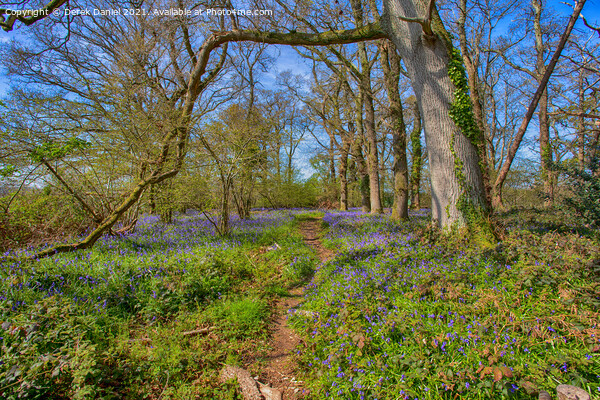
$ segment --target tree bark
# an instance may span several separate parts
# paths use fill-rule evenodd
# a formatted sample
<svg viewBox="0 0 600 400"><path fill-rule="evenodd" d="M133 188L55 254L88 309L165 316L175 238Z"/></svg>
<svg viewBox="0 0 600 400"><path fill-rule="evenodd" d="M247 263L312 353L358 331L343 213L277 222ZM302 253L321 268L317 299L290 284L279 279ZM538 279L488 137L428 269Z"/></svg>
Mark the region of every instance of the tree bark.
<svg viewBox="0 0 600 400"><path fill-rule="evenodd" d="M362 83L369 88L363 92L365 111L364 131L367 142L367 169L369 180L369 190L371 214L381 214L383 211L380 195L379 168L379 162L375 123L375 113L372 94L371 92L370 77L365 74L368 78Z"/></svg>
<svg viewBox="0 0 600 400"><path fill-rule="evenodd" d="M347 137L342 139L342 146L340 150L339 166L338 170L340 179L340 207L339 207L341 211L348 211L348 181L347 177L348 157L350 149L352 137ZM354 128L352 123L348 130L348 135L353 135Z"/></svg>
<svg viewBox="0 0 600 400"><path fill-rule="evenodd" d="M392 211L392 218L402 220L408 219L408 169L406 153L406 128L404 120L403 109L399 90L400 70L400 58L397 53L395 48L391 42L380 44L381 54L381 61L388 97L390 103L389 110L392 128L392 147L394 159L393 163L394 185L394 201Z"/></svg>
<svg viewBox="0 0 600 400"><path fill-rule="evenodd" d="M590 164L593 162L598 162L598 154L600 138L600 121L596 121L596 129L592 132L594 132L592 139L589 146L590 150L588 155L588 159ZM600 165L598 165L594 174L595 177L600 177Z"/></svg>
<svg viewBox="0 0 600 400"><path fill-rule="evenodd" d="M420 199L420 185L422 166L423 162L422 157L421 130L422 130L421 122L421 118L417 102L415 101L413 105L414 121L414 125L411 134L412 160L410 186L411 184L411 208L417 210L421 208Z"/></svg>
<svg viewBox="0 0 600 400"><path fill-rule="evenodd" d="M368 58L365 43L358 43L358 51L361 67L361 75L359 85L360 92L363 99L365 111L364 129L367 145L367 167L369 178L369 185L371 214L379 214L383 213L383 209L381 201L379 170L379 158L377 142L377 134L375 126L375 113L373 95L371 84L371 64ZM351 3L355 21L358 28L362 28L364 15L361 0L352 0Z"/></svg>
<svg viewBox="0 0 600 400"><path fill-rule="evenodd" d="M154 185L150 185L149 192L149 202L150 214L153 215L156 213L156 205L155 192L156 190Z"/></svg>
<svg viewBox="0 0 600 400"><path fill-rule="evenodd" d="M548 92L546 89L542 95L539 104L539 110L538 114L539 122L539 138L541 169L541 175L543 183L544 203L545 208L553 205L554 201L554 188L551 167L553 160L553 155L550 140L550 135L548 111Z"/></svg>
<svg viewBox="0 0 600 400"><path fill-rule="evenodd" d="M453 120L450 115L457 88L450 79L449 70L452 54L451 42L434 8L432 23L433 35L427 35L419 24L406 22L401 19L420 17L427 14L428 5L422 0L388 0L384 4L385 25L405 65L422 114L429 157L432 191L432 217L441 228L448 229L453 226L465 227L487 215L488 211L477 149L473 141Z"/></svg>
<svg viewBox="0 0 600 400"><path fill-rule="evenodd" d="M539 121L539 138L541 174L544 190L544 204L546 208L553 204L553 189L551 165L553 159L550 138L548 107L549 94L546 86L540 99L538 115ZM544 60L545 47L544 43L541 23L542 9L542 4L541 0L533 0L532 5L534 12L534 27L535 39L536 61L536 80L540 86L546 67Z"/></svg>
<svg viewBox="0 0 600 400"><path fill-rule="evenodd" d="M356 162L359 181L359 188L361 199L361 210L365 213L370 212L371 208L369 188L369 176L367 172L367 168L363 153L364 129L362 113L363 105L363 101L362 96L358 96L355 103L356 107L355 116L357 133L355 136L352 148L352 154Z"/></svg>
<svg viewBox="0 0 600 400"><path fill-rule="evenodd" d="M230 231L229 205L231 189L231 181L230 177L225 177L222 181L222 188L223 192L221 200L221 205L219 223L219 230L222 235L228 235Z"/></svg>
<svg viewBox="0 0 600 400"><path fill-rule="evenodd" d="M586 129L584 117L581 113L578 117L578 158L579 168L583 170L585 167L585 137ZM585 112L585 101L584 80L583 69L579 72L578 83L578 99L579 107L582 113Z"/></svg>
<svg viewBox="0 0 600 400"><path fill-rule="evenodd" d="M335 153L335 139L332 132L330 139L330 143L328 151L329 161L329 175L328 180L331 185L334 185L336 181L336 176Z"/></svg>
<svg viewBox="0 0 600 400"><path fill-rule="evenodd" d="M461 0L459 7L460 15L458 23L460 48L467 75L468 81L469 93L473 107L473 112L479 132L479 137L477 141L477 149L479 154L485 193L488 204L491 203L491 187L489 173L490 169L486 143L487 143L486 127L481 98L479 90L479 76L476 63L477 59L473 60L470 53L468 46L466 31L467 0Z"/></svg>

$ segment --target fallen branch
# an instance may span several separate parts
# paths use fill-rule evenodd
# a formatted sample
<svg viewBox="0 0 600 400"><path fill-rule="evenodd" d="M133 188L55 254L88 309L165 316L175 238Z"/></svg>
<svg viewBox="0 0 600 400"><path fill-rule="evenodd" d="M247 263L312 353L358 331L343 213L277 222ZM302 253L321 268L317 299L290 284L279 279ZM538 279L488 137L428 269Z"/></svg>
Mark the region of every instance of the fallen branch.
<svg viewBox="0 0 600 400"><path fill-rule="evenodd" d="M204 328L188 331L182 333L182 336L191 336L207 334L212 330L215 328L213 327L208 327ZM137 338L135 339L129 339L129 342L137 342L148 343L152 342L152 338Z"/></svg>
<svg viewBox="0 0 600 400"><path fill-rule="evenodd" d="M153 340L150 338L139 338L137 339L129 339L129 342L136 342L149 343Z"/></svg>
<svg viewBox="0 0 600 400"><path fill-rule="evenodd" d="M203 209L202 212L202 213L213 226L215 227L216 231L219 235L219 236L223 236L221 231L218 226Z"/></svg>
<svg viewBox="0 0 600 400"><path fill-rule="evenodd" d="M184 336L193 336L197 335L206 334L210 332L215 327L206 327L208 328L204 328L190 331L184 332L181 334Z"/></svg>

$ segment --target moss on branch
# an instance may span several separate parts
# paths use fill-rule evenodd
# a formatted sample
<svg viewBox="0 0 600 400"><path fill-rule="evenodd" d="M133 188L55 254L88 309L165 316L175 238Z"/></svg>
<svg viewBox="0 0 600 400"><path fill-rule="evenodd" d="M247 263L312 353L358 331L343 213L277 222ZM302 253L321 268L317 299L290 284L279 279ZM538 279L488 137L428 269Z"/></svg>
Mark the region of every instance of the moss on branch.
<svg viewBox="0 0 600 400"><path fill-rule="evenodd" d="M289 32L290 33L276 32L266 32L254 30L235 30L215 33L214 38L219 44L229 42L249 41L272 44L310 46L322 46L338 44L346 44L378 39L386 38L387 34L382 29L380 23L374 23L348 30L338 30L315 33Z"/></svg>

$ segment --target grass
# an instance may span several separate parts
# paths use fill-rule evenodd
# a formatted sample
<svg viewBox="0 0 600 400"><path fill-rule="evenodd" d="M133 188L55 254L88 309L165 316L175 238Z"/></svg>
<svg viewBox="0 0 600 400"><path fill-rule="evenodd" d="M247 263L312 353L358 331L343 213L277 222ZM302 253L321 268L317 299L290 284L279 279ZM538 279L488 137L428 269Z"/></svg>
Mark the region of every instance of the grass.
<svg viewBox="0 0 600 400"><path fill-rule="evenodd" d="M316 219L320 219L324 217L325 213L321 211L313 210L315 211L306 211L299 213L295 215L295 219L298 221L304 221Z"/></svg>
<svg viewBox="0 0 600 400"><path fill-rule="evenodd" d="M598 235L582 236L578 230L540 232L522 221L528 219L527 213L504 218L510 228L503 243L492 250L477 249L464 238L433 235L426 226L427 219L415 214L409 223L394 223L386 216L372 216L355 213L328 213L324 218L330 228L325 242L331 249L342 249L336 257L317 271L302 309L309 311L295 314L293 324L304 337L305 346L300 356L316 398L347 399L469 399L528 398L543 389L552 393L558 383L573 384L588 390L596 400L600 397L600 269L597 264ZM554 218L551 212L539 219Z"/></svg>
<svg viewBox="0 0 600 400"><path fill-rule="evenodd" d="M220 238L209 223L198 215L181 215L170 225L161 225L151 216L142 221L136 233L123 237L105 237L92 249L36 261L5 261L0 268L0 398L89 399L145 399L240 398L234 384L219 384L218 373L223 364L260 366L269 345L267 322L277 299L312 277L301 312L292 314L291 323L304 339L297 358L314 399L527 399L542 389L552 392L558 383L576 384L591 393L593 399L600 399L600 236L598 231L582 225L559 210L517 210L498 217L505 227L502 243L482 250L463 237L442 236L428 225L427 212L414 213L409 222L392 222L388 216L370 216L358 212L326 213L299 210L262 213L247 221L234 220L232 236ZM327 232L322 241L338 255L315 270L316 258L298 233L299 222L320 217Z"/></svg>
<svg viewBox="0 0 600 400"><path fill-rule="evenodd" d="M165 398L237 398L234 386L219 383L218 373L224 363L245 365L268 352L268 338L266 326L273 302L302 280L315 263L311 250L305 247L295 225L294 212L277 211L258 215L247 221L233 220L233 234L225 239L216 235L210 223L198 215L182 215L170 225L159 224L152 216L141 222L136 233L123 237L105 237L93 249L30 262L24 261L4 262L0 268L0 341L1 351L0 374L0 397L4 399L29 398L60 399ZM287 267L294 259L302 261L302 268ZM183 333L207 328L210 332L193 335Z"/></svg>

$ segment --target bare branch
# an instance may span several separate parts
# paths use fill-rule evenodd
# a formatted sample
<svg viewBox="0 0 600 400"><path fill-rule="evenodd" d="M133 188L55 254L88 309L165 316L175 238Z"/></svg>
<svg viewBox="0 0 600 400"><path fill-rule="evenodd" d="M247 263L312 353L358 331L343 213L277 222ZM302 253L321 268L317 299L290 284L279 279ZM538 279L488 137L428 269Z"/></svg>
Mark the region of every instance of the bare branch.
<svg viewBox="0 0 600 400"><path fill-rule="evenodd" d="M28 10L17 10L0 8L0 26L4 31L9 32L13 30L15 22L18 21L28 26L48 16L62 5L68 1L66 0L51 0L43 8L35 10L30 9Z"/></svg>
<svg viewBox="0 0 600 400"><path fill-rule="evenodd" d="M429 36L433 36L433 31L431 25L432 17L435 6L435 0L429 0L427 11L427 15L423 18L406 17L400 16L399 19L406 22L416 23L420 24L422 28L424 33Z"/></svg>
<svg viewBox="0 0 600 400"><path fill-rule="evenodd" d="M595 27L589 24L586 19L582 14L581 17L583 21L585 26L594 31L598 33L598 34L600 38L600 27Z"/></svg>
<svg viewBox="0 0 600 400"><path fill-rule="evenodd" d="M560 111L558 112L552 112L548 114L553 115L560 115L573 116L586 118L595 119L600 119L600 115L598 114L591 114L583 112L576 113L564 111Z"/></svg>
<svg viewBox="0 0 600 400"><path fill-rule="evenodd" d="M573 12L550 61L535 93L515 137L514 141L510 147L506 159L499 172L493 188L494 194L494 201L495 205L501 204L501 194L502 188L518 149L540 100L550 78L565 46L568 39L586 1L587 0L579 0L575 6Z"/></svg>

